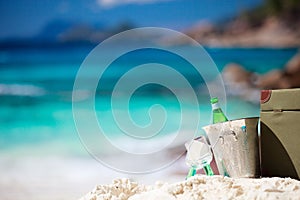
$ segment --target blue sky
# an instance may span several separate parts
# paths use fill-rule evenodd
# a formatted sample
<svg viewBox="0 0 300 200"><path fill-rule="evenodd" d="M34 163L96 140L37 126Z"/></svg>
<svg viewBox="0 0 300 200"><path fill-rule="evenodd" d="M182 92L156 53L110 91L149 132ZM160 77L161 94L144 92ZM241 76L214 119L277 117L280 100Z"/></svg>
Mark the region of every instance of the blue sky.
<svg viewBox="0 0 300 200"><path fill-rule="evenodd" d="M232 16L245 9L258 4L263 0L0 0L0 38L15 37L28 37L33 36L41 31L46 24L54 20L66 20L87 23L113 25L123 21L129 21L138 26L154 26L170 28L178 30L182 30L195 24L204 19L212 21L223 19Z"/></svg>

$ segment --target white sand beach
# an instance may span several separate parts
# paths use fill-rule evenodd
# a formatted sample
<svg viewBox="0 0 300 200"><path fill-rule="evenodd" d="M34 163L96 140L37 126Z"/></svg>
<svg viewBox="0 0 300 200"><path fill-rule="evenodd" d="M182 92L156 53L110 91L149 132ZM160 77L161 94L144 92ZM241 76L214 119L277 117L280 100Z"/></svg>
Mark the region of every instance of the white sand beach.
<svg viewBox="0 0 300 200"><path fill-rule="evenodd" d="M203 175L199 176L198 175L185 181L170 184L166 183L158 182L154 185L147 186L133 182L127 179L122 179L114 180L112 184L106 185L98 185L90 192L81 198L80 200L103 200L107 199L130 200L139 200L162 199L166 200L185 199L244 199L300 199L300 181L288 178L276 178L278 177L257 179L243 178L231 178L220 176L207 176Z"/></svg>

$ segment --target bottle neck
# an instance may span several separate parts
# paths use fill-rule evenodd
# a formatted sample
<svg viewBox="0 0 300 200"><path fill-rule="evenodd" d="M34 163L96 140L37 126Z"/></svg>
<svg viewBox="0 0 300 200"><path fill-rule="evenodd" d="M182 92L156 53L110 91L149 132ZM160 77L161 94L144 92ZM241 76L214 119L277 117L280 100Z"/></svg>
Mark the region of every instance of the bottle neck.
<svg viewBox="0 0 300 200"><path fill-rule="evenodd" d="M212 108L212 110L214 110L220 108L219 103L213 103L215 104L211 104Z"/></svg>

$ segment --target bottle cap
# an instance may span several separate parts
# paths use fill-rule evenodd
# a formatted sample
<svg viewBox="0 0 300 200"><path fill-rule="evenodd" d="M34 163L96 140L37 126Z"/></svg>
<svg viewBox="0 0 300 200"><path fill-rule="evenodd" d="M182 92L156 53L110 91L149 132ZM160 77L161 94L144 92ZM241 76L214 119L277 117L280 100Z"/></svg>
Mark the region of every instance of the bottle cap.
<svg viewBox="0 0 300 200"><path fill-rule="evenodd" d="M218 98L216 97L213 98L212 97L210 101L211 103L212 104L218 103Z"/></svg>

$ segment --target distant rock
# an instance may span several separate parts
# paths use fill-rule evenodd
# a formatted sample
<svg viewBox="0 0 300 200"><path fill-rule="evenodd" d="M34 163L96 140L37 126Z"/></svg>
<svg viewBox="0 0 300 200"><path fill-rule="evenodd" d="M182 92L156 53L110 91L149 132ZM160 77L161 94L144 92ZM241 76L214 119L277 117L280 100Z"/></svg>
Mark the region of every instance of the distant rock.
<svg viewBox="0 0 300 200"><path fill-rule="evenodd" d="M284 75L285 80L288 82L289 86L289 87L294 88L299 88L300 86L300 52L297 54L291 59L289 61L285 66Z"/></svg>
<svg viewBox="0 0 300 200"><path fill-rule="evenodd" d="M240 97L250 102L255 103L259 103L260 90L265 89L277 89L300 88L300 52L299 52L287 62L284 68L280 70L279 69L275 69L261 75L248 71L242 66L234 63L230 63L225 66L222 72L222 76L225 86L227 90L227 94Z"/></svg>
<svg viewBox="0 0 300 200"><path fill-rule="evenodd" d="M256 87L253 83L257 80L257 75L244 69L244 67L238 64L234 63L228 63L224 68L222 72L222 76L224 83L225 86L227 90L227 94L234 96L238 96L250 102L257 104L260 96L260 89Z"/></svg>
<svg viewBox="0 0 300 200"><path fill-rule="evenodd" d="M128 22L121 22L113 26L96 25L88 23L78 22L65 27L63 30L63 28L53 34L53 37L55 37L57 42L62 43L82 42L93 43L98 43L115 34L135 27L135 26Z"/></svg>
<svg viewBox="0 0 300 200"><path fill-rule="evenodd" d="M57 40L57 36L61 34L72 27L76 24L74 21L63 20L55 19L46 24L38 34L34 36L35 39L40 40L55 41Z"/></svg>
<svg viewBox="0 0 300 200"><path fill-rule="evenodd" d="M91 23L65 20L57 19L50 22L44 26L40 32L32 37L26 38L11 38L0 41L0 47L4 48L19 47L42 46L42 47L51 46L71 45L75 44L92 45L98 44L107 38L117 33L130 29L135 28L135 26L129 22L125 21L112 25L108 26L103 23Z"/></svg>
<svg viewBox="0 0 300 200"><path fill-rule="evenodd" d="M90 41L91 36L96 30L91 26L87 24L77 24L65 30L61 33L56 36L58 41L61 42L87 41Z"/></svg>
<svg viewBox="0 0 300 200"><path fill-rule="evenodd" d="M211 24L203 26L198 26L198 28L193 27L185 31L187 34L202 44L208 46L231 47L274 47L279 48L300 47L300 1L265 0L259 5L242 11L236 16L230 19L221 21L215 24Z"/></svg>
<svg viewBox="0 0 300 200"><path fill-rule="evenodd" d="M300 52L298 53L293 57L289 60L285 67L286 71L285 69L286 73L291 74L295 73L300 72Z"/></svg>
<svg viewBox="0 0 300 200"><path fill-rule="evenodd" d="M276 47L281 48L296 47L300 47L300 29L296 29L289 27L286 23L279 19L274 17L269 17L260 24L262 25L253 27L245 21L241 19L237 19L229 22L221 28L216 25L207 23L203 26L194 27L190 29L185 31L185 33L197 41L201 44L206 46L219 47Z"/></svg>
<svg viewBox="0 0 300 200"><path fill-rule="evenodd" d="M69 43L80 42L91 43L98 42L104 40L107 36L107 32L109 28L105 24L101 23L92 24L92 23L81 22L62 20L57 19L49 22L35 37L38 40L43 40L44 42L63 43Z"/></svg>

